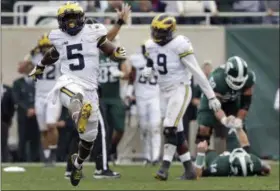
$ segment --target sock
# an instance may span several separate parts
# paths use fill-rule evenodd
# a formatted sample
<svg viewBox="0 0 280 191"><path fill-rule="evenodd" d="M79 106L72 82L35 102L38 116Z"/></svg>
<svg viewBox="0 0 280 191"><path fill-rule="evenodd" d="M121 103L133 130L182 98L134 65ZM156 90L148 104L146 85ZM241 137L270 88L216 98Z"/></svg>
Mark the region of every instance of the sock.
<svg viewBox="0 0 280 191"><path fill-rule="evenodd" d="M180 160L182 163L186 172L188 172L192 166L192 164L190 152L187 152L179 156Z"/></svg>
<svg viewBox="0 0 280 191"><path fill-rule="evenodd" d="M78 169L81 169L83 161L84 160L78 160L80 159L78 156L74 162L74 166Z"/></svg>
<svg viewBox="0 0 280 191"><path fill-rule="evenodd" d="M150 142L151 140L149 138L149 133L147 129L144 129L144 126L141 131L142 131L140 137L142 142L143 150L144 158L149 161L151 161L151 152L150 147L151 149L151 142Z"/></svg>
<svg viewBox="0 0 280 191"><path fill-rule="evenodd" d="M50 149L44 149L43 151L45 159L48 159L50 156L50 152L51 154Z"/></svg>
<svg viewBox="0 0 280 191"><path fill-rule="evenodd" d="M117 152L117 147L123 135L123 132L114 132L114 134L112 140L111 154L115 154L116 156Z"/></svg>
<svg viewBox="0 0 280 191"><path fill-rule="evenodd" d="M56 161L56 155L57 145L51 145L49 146L50 152L50 157L52 161Z"/></svg>
<svg viewBox="0 0 280 191"><path fill-rule="evenodd" d="M160 131L156 129L151 132L151 138L152 159L153 163L155 161L158 161L160 156L161 144L161 138ZM155 126L154 129L156 128Z"/></svg>
<svg viewBox="0 0 280 191"><path fill-rule="evenodd" d="M250 146L248 145L244 146L243 145L243 149L248 153L250 153Z"/></svg>
<svg viewBox="0 0 280 191"><path fill-rule="evenodd" d="M176 146L172 144L167 143L165 144L164 145L164 151L163 151L164 153L163 160L162 164L161 169L166 170L168 170L170 166L171 161L173 160L173 157L176 151Z"/></svg>

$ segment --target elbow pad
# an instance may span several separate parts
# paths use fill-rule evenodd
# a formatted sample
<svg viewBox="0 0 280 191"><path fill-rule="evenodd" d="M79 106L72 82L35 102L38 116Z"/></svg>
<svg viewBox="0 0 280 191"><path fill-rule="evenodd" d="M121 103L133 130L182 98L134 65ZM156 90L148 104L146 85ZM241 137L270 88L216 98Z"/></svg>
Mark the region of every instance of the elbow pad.
<svg viewBox="0 0 280 191"><path fill-rule="evenodd" d="M240 105L242 110L243 109L248 111L250 107L252 98L251 94L250 96L246 95L242 95L241 98Z"/></svg>

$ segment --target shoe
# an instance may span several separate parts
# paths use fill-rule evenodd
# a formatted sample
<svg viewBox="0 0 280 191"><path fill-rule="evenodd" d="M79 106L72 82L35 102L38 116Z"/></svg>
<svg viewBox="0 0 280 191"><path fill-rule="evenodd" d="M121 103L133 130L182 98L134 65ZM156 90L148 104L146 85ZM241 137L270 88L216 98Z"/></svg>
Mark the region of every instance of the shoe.
<svg viewBox="0 0 280 191"><path fill-rule="evenodd" d="M196 180L197 178L196 172L194 167L192 163L189 163L191 164L187 167L189 168L186 168L184 174L179 178L182 180Z"/></svg>
<svg viewBox="0 0 280 191"><path fill-rule="evenodd" d="M117 179L121 177L120 173L112 171L113 170L96 170L93 176L93 178L98 179Z"/></svg>
<svg viewBox="0 0 280 191"><path fill-rule="evenodd" d="M82 166L81 169L76 168L76 166L74 164L75 161L78 156L78 154L74 154L71 156L72 164L72 169L70 177L70 181L73 186L77 186L82 178Z"/></svg>
<svg viewBox="0 0 280 191"><path fill-rule="evenodd" d="M92 107L90 103L86 103L82 106L77 123L77 126L78 132L82 134L83 133L86 131L86 127L88 122L88 118L90 117L92 109Z"/></svg>
<svg viewBox="0 0 280 191"><path fill-rule="evenodd" d="M161 170L159 170L156 174L155 179L162 181L166 181L168 178L168 172Z"/></svg>

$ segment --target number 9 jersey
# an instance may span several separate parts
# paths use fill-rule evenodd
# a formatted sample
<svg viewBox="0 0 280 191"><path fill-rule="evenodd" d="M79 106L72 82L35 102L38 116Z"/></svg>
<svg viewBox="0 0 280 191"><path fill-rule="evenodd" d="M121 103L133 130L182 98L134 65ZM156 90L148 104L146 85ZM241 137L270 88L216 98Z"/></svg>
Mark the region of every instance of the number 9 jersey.
<svg viewBox="0 0 280 191"><path fill-rule="evenodd" d="M184 68L186 68L184 64L182 64L180 59L183 57L193 53L192 45L187 38L181 35L178 35L171 41L165 45L161 46L157 44L151 39L146 42L145 45L147 56L153 60L154 64L153 68L158 71L159 75L158 82L161 90L167 90L179 84L185 84L190 85L191 73Z"/></svg>
<svg viewBox="0 0 280 191"><path fill-rule="evenodd" d="M63 32L60 29L52 30L49 35L49 38L59 53L60 54L59 58L61 63L61 73L79 80L88 86L90 86L90 89L97 89L98 83L97 79L99 74L99 50L97 46L99 40L107 34L107 30L104 25L100 24L86 24L81 31L77 35L73 36Z"/></svg>

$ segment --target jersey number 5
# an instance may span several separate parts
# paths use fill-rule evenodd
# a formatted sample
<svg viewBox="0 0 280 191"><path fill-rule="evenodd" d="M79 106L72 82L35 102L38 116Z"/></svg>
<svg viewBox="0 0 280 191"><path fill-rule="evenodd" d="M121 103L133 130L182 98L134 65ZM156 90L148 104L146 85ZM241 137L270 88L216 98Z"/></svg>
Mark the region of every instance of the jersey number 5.
<svg viewBox="0 0 280 191"><path fill-rule="evenodd" d="M66 47L67 51L67 59L69 60L74 59L78 59L78 63L77 65L72 63L68 66L71 68L69 69L73 71L77 70L81 70L85 67L84 56L82 54L78 53L73 53L74 50L81 51L82 49L82 44L72 44L74 45L69 45Z"/></svg>
<svg viewBox="0 0 280 191"><path fill-rule="evenodd" d="M158 69L159 73L159 74L164 75L168 73L166 63L167 65L167 58L165 54L158 54L157 59L157 63L159 67Z"/></svg>

